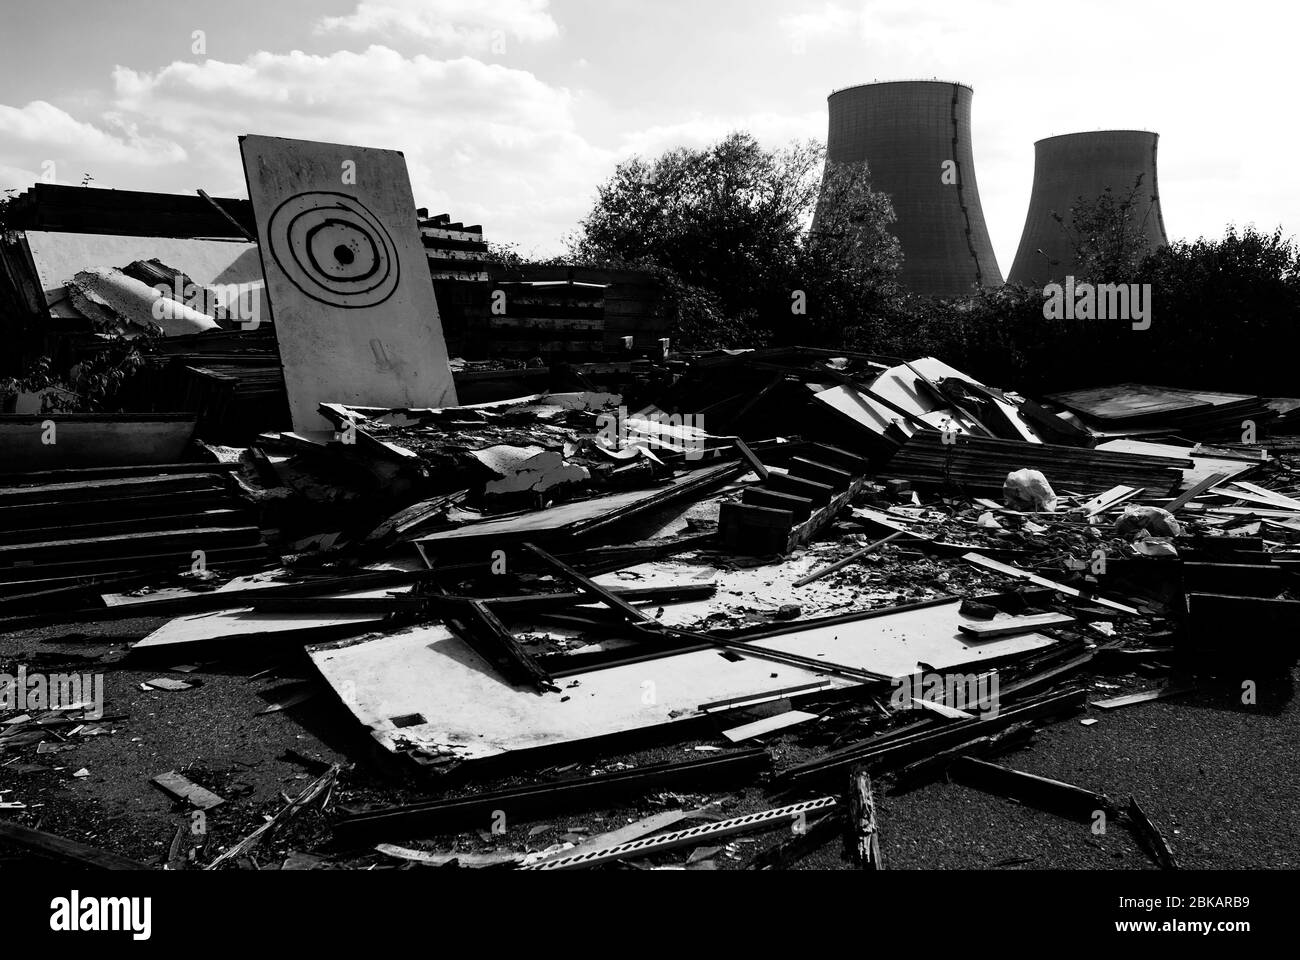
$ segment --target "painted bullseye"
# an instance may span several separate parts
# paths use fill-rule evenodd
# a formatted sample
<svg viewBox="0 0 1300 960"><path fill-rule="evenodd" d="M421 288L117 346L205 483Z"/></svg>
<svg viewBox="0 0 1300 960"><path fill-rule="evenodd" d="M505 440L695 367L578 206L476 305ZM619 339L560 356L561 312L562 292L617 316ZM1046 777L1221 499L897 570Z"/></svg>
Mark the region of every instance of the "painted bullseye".
<svg viewBox="0 0 1300 960"><path fill-rule="evenodd" d="M355 198L332 192L311 192L293 196L278 207L268 222L268 241L272 256L288 278L301 292L320 302L343 308L368 308L383 302L393 294L399 281L398 255L391 237L377 217Z"/></svg>

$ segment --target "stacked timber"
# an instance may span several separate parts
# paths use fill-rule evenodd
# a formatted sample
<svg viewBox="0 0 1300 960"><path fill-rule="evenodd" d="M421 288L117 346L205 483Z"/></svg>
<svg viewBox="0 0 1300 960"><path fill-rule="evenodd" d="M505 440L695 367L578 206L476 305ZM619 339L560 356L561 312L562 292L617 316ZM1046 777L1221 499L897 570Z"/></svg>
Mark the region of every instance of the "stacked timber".
<svg viewBox="0 0 1300 960"><path fill-rule="evenodd" d="M142 572L179 572L201 567L260 567L273 557L253 514L241 499L225 464L176 464L159 466L57 470L0 477L0 596L7 598L73 585L85 578L119 577Z"/></svg>
<svg viewBox="0 0 1300 960"><path fill-rule="evenodd" d="M914 434L890 460L882 475L918 483L940 485L953 484L978 495L1001 492L1008 473L1027 468L1041 471L1057 491L1090 492L1125 485L1145 490L1148 496L1168 495L1182 482L1183 470L1192 467L1191 460L959 435L948 435L949 444L939 430L926 430Z"/></svg>

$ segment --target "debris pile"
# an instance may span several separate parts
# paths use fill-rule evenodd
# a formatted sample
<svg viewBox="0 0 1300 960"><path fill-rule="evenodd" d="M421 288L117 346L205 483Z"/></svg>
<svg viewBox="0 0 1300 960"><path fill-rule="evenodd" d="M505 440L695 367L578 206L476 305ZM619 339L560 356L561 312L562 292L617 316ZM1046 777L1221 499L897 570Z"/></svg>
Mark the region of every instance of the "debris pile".
<svg viewBox="0 0 1300 960"><path fill-rule="evenodd" d="M1300 617L1300 445L1278 431L1300 402L1129 384L1034 399L984 384L944 361L800 347L674 353L645 277L572 268L499 277L505 310L482 310L492 270L480 229L415 210L403 159L394 152L246 136L251 205L202 197L134 208L107 197L97 220L44 190L16 203L26 228L3 252L10 277L38 265L25 291L44 316L95 324L88 343L163 319L139 382L166 410L53 419L34 411L0 420L7 471L0 482L0 853L106 868L779 869L807 860L869 870L907 864L908 846L890 815L894 797L948 781L1084 823L1111 816L1165 870L1186 858L1147 796L1123 804L1054 761L1038 731L1073 716L1103 738L1114 711L1153 701L1286 696ZM222 272L255 280L277 322L251 330L225 308L196 314L157 303L155 280L207 289ZM65 792L94 801L105 779L138 808L109 817L92 804L69 812ZM358 154L372 175L351 196L337 193L337 169Z"/></svg>
<svg viewBox="0 0 1300 960"><path fill-rule="evenodd" d="M1260 445L1127 441L1132 450L1043 443L1041 417L989 390L1005 419L949 399L948 383L976 381L925 359L902 364L789 350L673 357L662 381L647 379L631 397L599 391L534 394L505 402L423 409L320 404L334 433L316 438L269 432L244 450L208 449L226 462L8 477L2 627L79 623L83 630L145 616L157 625L130 646L123 662L143 671L181 662L203 666L141 684L157 696L204 697L204 675L225 664L293 671L301 680L262 711L296 711L308 699L338 727L356 726L417 795L394 799L356 767L332 767L222 847L169 853L169 868L253 866L271 855L287 870L353 866L563 870L598 866L773 869L828 855L865 870L892 862L889 798L943 778L1083 822L1102 809L1127 824L1157 866L1175 866L1177 852L1134 798L1122 806L1091 787L1020 770L1006 755L1033 748L1037 728L1082 713L1101 735L1109 711L1154 700L1209 695L1289 669L1300 604L1300 466ZM98 727L77 712L0 713L2 764L25 770ZM2 840L42 855L120 868L136 860L11 822ZM180 805L219 820L242 800L181 767L151 778ZM211 574L196 581L163 573L168 557L204 550ZM768 397L807 429L800 435L769 430ZM682 412L683 397L699 404L711 383L718 416ZM767 380L767 394L728 404L738 384ZM912 393L874 402L913 368ZM33 809L19 791L5 794L5 809L20 817ZM1021 437L980 435L990 420ZM111 729L129 733L133 718L121 714ZM1249 644L1233 627L1251 621ZM690 759L664 758L673 743ZM628 763L653 743L651 759Z"/></svg>

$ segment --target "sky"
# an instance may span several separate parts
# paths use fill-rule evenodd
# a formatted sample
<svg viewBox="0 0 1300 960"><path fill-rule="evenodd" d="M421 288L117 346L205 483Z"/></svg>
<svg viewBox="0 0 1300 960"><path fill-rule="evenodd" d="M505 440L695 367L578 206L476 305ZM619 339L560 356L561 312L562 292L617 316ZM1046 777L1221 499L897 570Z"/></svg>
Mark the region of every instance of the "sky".
<svg viewBox="0 0 1300 960"><path fill-rule="evenodd" d="M972 85L975 165L982 203L1002 272L1009 271L1024 221L1033 175L1033 142L1044 137L1083 130L1144 129L1159 132L1159 189L1170 239L1221 236L1229 223L1300 232L1300 186L1287 164L1300 154L1300 127L1294 81L1300 5L1273 0L1225 3L1116 0L1059 4L1044 0L883 0L879 2L752 0L5 0L0 17L0 189L46 180L130 189L246 197L236 137L256 133L404 150L417 204L484 227L486 238L535 257L557 254L618 162L635 155L652 157L675 146L704 146L735 130L748 130L770 147L826 135L826 96L836 88L878 80L939 78Z"/></svg>

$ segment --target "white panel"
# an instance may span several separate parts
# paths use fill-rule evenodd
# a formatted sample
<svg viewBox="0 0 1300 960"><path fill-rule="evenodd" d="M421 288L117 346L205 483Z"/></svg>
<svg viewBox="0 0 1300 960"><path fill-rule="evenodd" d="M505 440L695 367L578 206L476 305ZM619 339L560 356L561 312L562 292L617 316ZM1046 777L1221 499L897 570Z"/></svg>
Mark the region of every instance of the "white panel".
<svg viewBox="0 0 1300 960"><path fill-rule="evenodd" d="M269 301L277 333L294 429L301 432L329 428L316 411L320 402L399 407L436 407L456 404L455 392L404 157L396 151L247 135L241 139L245 173L254 210Z"/></svg>

